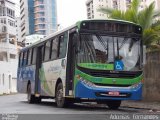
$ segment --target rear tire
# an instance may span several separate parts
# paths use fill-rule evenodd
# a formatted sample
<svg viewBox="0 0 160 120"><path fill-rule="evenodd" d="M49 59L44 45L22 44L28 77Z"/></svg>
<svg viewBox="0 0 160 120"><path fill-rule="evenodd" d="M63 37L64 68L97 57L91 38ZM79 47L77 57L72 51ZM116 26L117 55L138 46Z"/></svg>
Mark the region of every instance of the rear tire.
<svg viewBox="0 0 160 120"><path fill-rule="evenodd" d="M39 103L37 104L41 103L41 98L39 97L35 97L35 103Z"/></svg>
<svg viewBox="0 0 160 120"><path fill-rule="evenodd" d="M31 84L29 84L27 90L27 99L28 103L34 103L35 101L35 96L31 94Z"/></svg>
<svg viewBox="0 0 160 120"><path fill-rule="evenodd" d="M107 106L108 104L109 109L114 109L115 110L119 108L121 104L121 100L114 100L110 101L107 101Z"/></svg>
<svg viewBox="0 0 160 120"><path fill-rule="evenodd" d="M66 106L66 101L64 97L63 96L64 92L63 94L63 87L62 83L58 83L56 91L56 100L55 98L57 106L57 107L62 108Z"/></svg>

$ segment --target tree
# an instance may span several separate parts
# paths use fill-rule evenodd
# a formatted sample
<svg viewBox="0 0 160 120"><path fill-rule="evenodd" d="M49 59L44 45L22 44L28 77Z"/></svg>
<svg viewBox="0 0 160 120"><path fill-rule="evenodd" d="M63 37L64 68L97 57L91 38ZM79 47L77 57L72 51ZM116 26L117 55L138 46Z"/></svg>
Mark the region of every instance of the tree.
<svg viewBox="0 0 160 120"><path fill-rule="evenodd" d="M140 3L140 1L138 0L133 0L129 9L125 11L118 10L116 9L100 7L98 10L99 11L103 13L108 15L110 17L108 18L116 19L125 20L133 22L142 26L143 30L143 42L146 46L148 51L159 50L160 50L160 21L156 19L159 17L160 17L160 11L154 11L155 3L153 2L147 7L140 11L138 10Z"/></svg>

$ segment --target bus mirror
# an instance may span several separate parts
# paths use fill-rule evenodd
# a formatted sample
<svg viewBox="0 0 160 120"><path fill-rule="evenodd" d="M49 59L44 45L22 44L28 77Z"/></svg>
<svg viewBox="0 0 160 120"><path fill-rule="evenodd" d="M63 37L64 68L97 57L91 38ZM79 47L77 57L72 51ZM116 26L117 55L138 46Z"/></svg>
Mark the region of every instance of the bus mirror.
<svg viewBox="0 0 160 120"><path fill-rule="evenodd" d="M147 64L146 63L146 47L147 46L143 45L143 65Z"/></svg>

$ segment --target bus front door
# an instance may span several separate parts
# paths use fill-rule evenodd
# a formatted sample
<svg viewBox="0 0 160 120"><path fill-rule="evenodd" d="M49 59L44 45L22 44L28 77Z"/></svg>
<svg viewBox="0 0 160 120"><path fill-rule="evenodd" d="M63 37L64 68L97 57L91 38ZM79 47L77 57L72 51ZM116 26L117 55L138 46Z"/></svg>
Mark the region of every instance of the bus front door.
<svg viewBox="0 0 160 120"><path fill-rule="evenodd" d="M68 49L67 60L67 64L66 79L66 88L65 95L68 96L73 96L74 83L75 67L76 60L75 57L76 56L75 53L75 47L76 47L74 43L76 41L77 37L77 33L75 31L74 33L70 33L69 36L69 42ZM71 93L73 94L70 94Z"/></svg>

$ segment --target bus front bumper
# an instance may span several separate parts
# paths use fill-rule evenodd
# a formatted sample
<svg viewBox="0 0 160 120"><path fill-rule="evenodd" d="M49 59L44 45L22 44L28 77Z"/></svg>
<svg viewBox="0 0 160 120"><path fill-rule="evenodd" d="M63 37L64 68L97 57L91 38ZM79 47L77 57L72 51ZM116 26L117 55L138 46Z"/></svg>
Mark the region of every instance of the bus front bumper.
<svg viewBox="0 0 160 120"><path fill-rule="evenodd" d="M143 85L141 83L139 84L135 87L107 87L93 86L89 86L80 81L79 80L75 88L75 97L78 98L79 98L97 99L97 100L99 99L106 100L104 99L109 100L141 100L142 98L142 87ZM109 94L111 93L117 93L115 94Z"/></svg>

